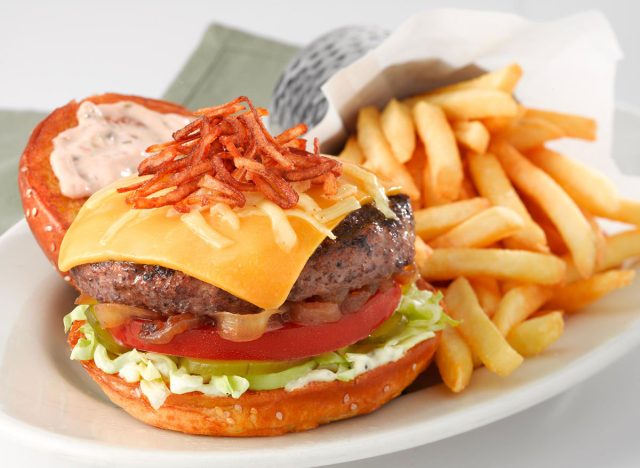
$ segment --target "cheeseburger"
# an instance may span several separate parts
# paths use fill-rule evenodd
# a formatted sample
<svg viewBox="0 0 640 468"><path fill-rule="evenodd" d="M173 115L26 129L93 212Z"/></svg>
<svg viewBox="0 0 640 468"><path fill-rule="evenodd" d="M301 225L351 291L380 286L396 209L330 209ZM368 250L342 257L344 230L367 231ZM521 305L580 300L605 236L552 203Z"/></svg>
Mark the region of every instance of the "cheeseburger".
<svg viewBox="0 0 640 468"><path fill-rule="evenodd" d="M36 237L69 281L81 292L74 309L63 319L73 360L78 360L109 398L131 415L151 425L187 433L226 436L274 435L310 429L322 424L371 412L400 394L429 363L437 346L438 332L449 322L440 305L440 296L415 274L413 217L409 200L398 188L384 187L373 174L354 164L320 154L317 139L308 152L304 124L272 137L261 121L267 110L257 108L245 97L191 113L176 105L108 94L64 109L66 120L55 119L37 128L22 159L21 186L26 210L39 206L42 216L28 218ZM135 158L112 165L121 156L136 143ZM46 183L38 184L37 165L47 167ZM125 115L113 107L116 103L130 111Z"/></svg>

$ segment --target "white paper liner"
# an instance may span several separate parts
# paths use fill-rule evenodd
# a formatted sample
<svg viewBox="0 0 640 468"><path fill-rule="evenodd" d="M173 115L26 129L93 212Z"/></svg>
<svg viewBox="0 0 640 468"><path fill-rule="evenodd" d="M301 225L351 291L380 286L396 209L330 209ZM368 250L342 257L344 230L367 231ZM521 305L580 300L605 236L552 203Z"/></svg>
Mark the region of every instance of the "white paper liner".
<svg viewBox="0 0 640 468"><path fill-rule="evenodd" d="M353 128L358 109L366 105L382 106L393 97L404 97L477 75L483 70L493 71L515 62L522 66L525 73L516 90L516 97L527 106L590 116L598 121L598 138L596 142L563 139L550 146L604 173L613 180L625 196L640 198L640 177L625 176L620 172L611 155L614 102L614 83L616 64L623 56L609 23L600 12L590 11L547 22L534 22L512 14L452 9L439 9L425 12L409 18L380 45L352 64L335 74L322 88L329 102L329 110L326 116L310 133L323 141L323 151L335 150Z"/></svg>

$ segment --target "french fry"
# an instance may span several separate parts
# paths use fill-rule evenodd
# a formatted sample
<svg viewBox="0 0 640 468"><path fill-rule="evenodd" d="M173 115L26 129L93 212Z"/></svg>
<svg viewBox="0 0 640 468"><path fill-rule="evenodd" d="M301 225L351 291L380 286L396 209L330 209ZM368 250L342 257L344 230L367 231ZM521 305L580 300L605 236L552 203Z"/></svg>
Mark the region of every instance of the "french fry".
<svg viewBox="0 0 640 468"><path fill-rule="evenodd" d="M544 231L548 244L551 251L554 255L561 256L567 254L569 251L562 237L557 229L550 220L546 219L541 219L533 218L540 228Z"/></svg>
<svg viewBox="0 0 640 468"><path fill-rule="evenodd" d="M462 145L477 153L482 154L486 152L490 139L490 134L484 125L479 121L457 121L452 124L452 128L457 141Z"/></svg>
<svg viewBox="0 0 640 468"><path fill-rule="evenodd" d="M495 249L461 248L447 248L445 249L435 249L432 255L424 262L418 264L421 274L429 280L445 280L454 279L460 276L472 277L477 276L486 276L504 280L514 280L522 282L549 285L557 284L563 280L566 266L564 261L552 255L523 251Z"/></svg>
<svg viewBox="0 0 640 468"><path fill-rule="evenodd" d="M435 361L442 379L446 386L451 390L456 393L465 389L468 385L474 368L470 348L454 328L448 327L442 331L437 351L436 350Z"/></svg>
<svg viewBox="0 0 640 468"><path fill-rule="evenodd" d="M509 128L514 126L520 119L524 117L526 110L523 105L518 105L516 115L510 116L500 116L486 117L479 120L487 129L491 134L498 134L503 131Z"/></svg>
<svg viewBox="0 0 640 468"><path fill-rule="evenodd" d="M568 253L568 249L557 229L542 210L534 204L530 204L529 208L536 221L544 230L553 253L559 256L563 256ZM594 233L596 249L596 271L598 271L598 265L602 264L604 258L606 246L606 236L595 216L586 210L582 210L583 215L591 227ZM541 218L534 212L539 210Z"/></svg>
<svg viewBox="0 0 640 468"><path fill-rule="evenodd" d="M422 184L421 198L423 207L433 207L450 204L451 200L443 197L438 193L436 191L436 187L430 182L431 176L430 162L425 154L424 159L424 163L422 167ZM424 146L420 143L420 147Z"/></svg>
<svg viewBox="0 0 640 468"><path fill-rule="evenodd" d="M515 124L515 123L521 116L509 116L507 117L486 117L479 120L491 134L498 133L506 129Z"/></svg>
<svg viewBox="0 0 640 468"><path fill-rule="evenodd" d="M618 208L600 216L610 219L640 226L640 203L639 201L624 199L620 199Z"/></svg>
<svg viewBox="0 0 640 468"><path fill-rule="evenodd" d="M389 143L393 153L398 162L405 163L411 158L414 152L416 144L416 138L412 115L410 109L404 104L393 98L384 109L381 115L381 124L384 135Z"/></svg>
<svg viewBox="0 0 640 468"><path fill-rule="evenodd" d="M598 273L591 277L586 279L579 280L558 289L550 300L546 303L545 307L553 309L561 309L568 313L572 313L596 301L615 290L630 285L635 276L635 271L631 270L611 270L603 273Z"/></svg>
<svg viewBox="0 0 640 468"><path fill-rule="evenodd" d="M538 148L528 152L526 155L529 160L552 177L578 205L598 216L605 216L617 210L620 205L618 191L612 182L599 173L584 165L561 154L545 148Z"/></svg>
<svg viewBox="0 0 640 468"><path fill-rule="evenodd" d="M601 261L597 266L599 271L604 271L619 266L625 261L631 258L640 257L640 229L622 232L606 238L603 257Z"/></svg>
<svg viewBox="0 0 640 468"><path fill-rule="evenodd" d="M461 187L459 198L459 200L467 200L472 199L478 197L478 194L473 183L470 178L470 177L465 174Z"/></svg>
<svg viewBox="0 0 640 468"><path fill-rule="evenodd" d="M512 117L518 115L518 105L510 94L503 91L491 89L472 88L443 92L428 96L418 102L425 101L429 102L442 108L447 117L452 120L474 120L489 117Z"/></svg>
<svg viewBox="0 0 640 468"><path fill-rule="evenodd" d="M525 117L531 117L543 119L561 128L567 137L576 138L592 141L596 139L597 124L595 120L587 117L571 114L548 111L536 109L526 108Z"/></svg>
<svg viewBox="0 0 640 468"><path fill-rule="evenodd" d="M503 297L492 320L500 332L506 337L514 327L525 320L545 303L552 295L552 289L548 287L537 285L529 284L515 287L509 290Z"/></svg>
<svg viewBox="0 0 640 468"><path fill-rule="evenodd" d="M539 354L560 338L564 330L564 321L562 311L555 311L544 314L538 317L532 318L514 327L507 337L509 344L519 353L523 356L528 357Z"/></svg>
<svg viewBox="0 0 640 468"><path fill-rule="evenodd" d="M494 278L484 277L468 278L482 308L489 317L493 317L502 298L499 282Z"/></svg>
<svg viewBox="0 0 640 468"><path fill-rule="evenodd" d="M504 280L499 283L502 294L504 295L510 291L511 290L515 288L523 285L523 283L519 281L513 280Z"/></svg>
<svg viewBox="0 0 640 468"><path fill-rule="evenodd" d="M471 349L489 370L501 376L507 376L522 364L523 359L508 343L482 309L479 304L471 286L465 278L460 277L449 286L445 294L445 302L448 310L452 317L460 321L457 329Z"/></svg>
<svg viewBox="0 0 640 468"><path fill-rule="evenodd" d="M383 133L381 128L379 111L374 107L365 107L359 111L357 123L357 133L358 143L365 156L367 166L376 173L381 175L400 184L403 188L404 192L408 194L412 200L418 200L421 196L411 176L403 165L398 162L393 155L390 147Z"/></svg>
<svg viewBox="0 0 640 468"><path fill-rule="evenodd" d="M519 248L541 252L549 252L544 232L534 222L522 201L516 192L496 157L491 153L483 155L475 154L469 154L467 158L469 169L475 185L479 193L493 204L506 207L517 213L524 221L525 227L505 242L509 248Z"/></svg>
<svg viewBox="0 0 640 468"><path fill-rule="evenodd" d="M483 366L483 364L479 357L474 353L472 351L471 356L472 354L472 359L473 367L474 369L479 368Z"/></svg>
<svg viewBox="0 0 640 468"><path fill-rule="evenodd" d="M466 86L482 88L497 89L508 93L512 93L522 76L523 71L520 65L515 63L513 63L501 69L493 72L490 72L466 83ZM461 83L457 86L461 87L465 86L465 84Z"/></svg>
<svg viewBox="0 0 640 468"><path fill-rule="evenodd" d="M513 63L501 69L481 75L475 78L440 88L425 95L443 93L464 89L486 89L499 90L511 94L514 90L523 73L522 69L520 65Z"/></svg>
<svg viewBox="0 0 640 468"><path fill-rule="evenodd" d="M466 220L449 231L433 239L430 244L433 248L456 247L486 247L505 238L513 235L519 231L524 227L524 220L513 211L507 208L500 206L494 206L477 214Z"/></svg>
<svg viewBox="0 0 640 468"><path fill-rule="evenodd" d="M557 228L571 253L575 266L583 277L589 277L594 273L596 258L596 240L592 229L579 208L564 190L548 175L529 161L507 142L503 141L492 142L492 147L506 172L517 188L526 194L542 208Z"/></svg>
<svg viewBox="0 0 640 468"><path fill-rule="evenodd" d="M423 207L433 207L447 204L449 201L441 197L435 192L434 186L431 182L431 171L428 159L425 153L424 161L422 168L423 171L421 176L422 182L422 203ZM421 142L420 147L424 148Z"/></svg>
<svg viewBox="0 0 640 468"><path fill-rule="evenodd" d="M462 164L454 136L444 114L440 108L425 102L419 102L413 109L413 115L417 132L425 148L429 170L428 179L425 173L424 184L430 183L433 191L438 198L447 201L455 201L459 196L463 175Z"/></svg>
<svg viewBox="0 0 640 468"><path fill-rule="evenodd" d="M433 249L428 245L418 236L416 236L414 244L415 244L415 253L414 257L416 262L424 262L433 254Z"/></svg>
<svg viewBox="0 0 640 468"><path fill-rule="evenodd" d="M548 141L561 138L565 135L561 128L546 120L534 117L525 117L520 119L512 126L505 129L500 135L504 138L519 151L524 151L541 145Z"/></svg>
<svg viewBox="0 0 640 468"><path fill-rule="evenodd" d="M426 156L423 145L418 141L411 159L404 164L407 170L412 177L416 186L422 195L421 201L424 202L426 195L424 192L424 184L423 180L424 176L426 161ZM421 204L414 204L414 209L418 209Z"/></svg>
<svg viewBox="0 0 640 468"><path fill-rule="evenodd" d="M596 253L596 272L599 265L603 263L604 258L606 246L606 236L595 216L588 212L583 210L583 214L585 218L591 227L594 234L595 239Z"/></svg>
<svg viewBox="0 0 640 468"><path fill-rule="evenodd" d="M472 198L474 199L460 201L441 206L432 207L420 210L414 211L415 225L416 232L423 240L428 241L441 234L447 231L474 215L490 207L490 203L487 199L481 198Z"/></svg>
<svg viewBox="0 0 640 468"><path fill-rule="evenodd" d="M347 141L342 151L339 155L340 159L355 163L361 165L364 161L364 155L358 144L357 140L355 136L350 136Z"/></svg>
<svg viewBox="0 0 640 468"><path fill-rule="evenodd" d="M569 252L563 239L559 232L547 215L535 202L522 198L523 202L534 221L544 232L549 247L552 253L558 256L566 255Z"/></svg>
<svg viewBox="0 0 640 468"><path fill-rule="evenodd" d="M578 271L570 255L568 254L561 257L564 261L566 266L565 273L565 278L563 283L566 284L572 283L582 279L582 275Z"/></svg>

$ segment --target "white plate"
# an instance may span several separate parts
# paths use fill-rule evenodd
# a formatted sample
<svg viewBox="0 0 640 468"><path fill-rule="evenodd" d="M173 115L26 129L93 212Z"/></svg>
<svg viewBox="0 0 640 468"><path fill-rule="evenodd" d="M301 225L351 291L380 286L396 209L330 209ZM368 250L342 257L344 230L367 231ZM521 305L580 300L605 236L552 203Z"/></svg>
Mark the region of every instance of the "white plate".
<svg viewBox="0 0 640 468"><path fill-rule="evenodd" d="M0 433L3 439L16 439L21 443L68 459L81 460L91 464L141 467L234 465L287 466L321 465L365 458L418 446L468 431L530 407L563 391L602 369L640 342L640 288L634 286L618 292L568 320L565 335L541 357L530 359L512 376L502 379L484 370L474 373L471 389L454 396L440 385L423 388L404 395L371 415L332 424L310 432L275 438L230 439L189 436L151 428L131 418L108 401L77 363L68 360L68 350L62 328L62 317L71 307L74 294L51 269L22 220L0 238L0 295L3 305L0 333ZM616 152L619 160L632 161L629 151L639 146L628 144L635 138L640 114L627 111L619 114Z"/></svg>

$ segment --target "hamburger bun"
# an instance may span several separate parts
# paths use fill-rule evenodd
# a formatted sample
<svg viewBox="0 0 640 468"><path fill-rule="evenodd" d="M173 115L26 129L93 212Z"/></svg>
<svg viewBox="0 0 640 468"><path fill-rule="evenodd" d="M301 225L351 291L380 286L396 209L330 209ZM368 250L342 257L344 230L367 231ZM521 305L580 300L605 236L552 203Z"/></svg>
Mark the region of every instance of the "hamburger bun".
<svg viewBox="0 0 640 468"><path fill-rule="evenodd" d="M60 133L78 124L76 115L79 106L86 100L98 104L108 104L126 100L134 102L157 112L190 115L190 111L181 105L159 100L144 98L136 96L108 93L89 97L81 101L73 101L55 110L34 129L20 160L18 180L20 194L26 219L30 228L44 253L57 269L57 263L60 244L64 235L86 198L72 199L61 194L59 183L50 164L50 155L53 149L53 139Z"/></svg>
<svg viewBox="0 0 640 468"><path fill-rule="evenodd" d="M263 391L248 391L237 399L229 397L214 397L195 392L180 395L171 394L160 409L154 410L140 391L138 383L127 383L117 375L107 374L97 368L93 360L80 361L84 368L114 404L120 407L137 419L156 427L190 434L239 437L254 436L270 436L312 429L320 425L372 412L399 395L431 362L439 341L439 333L433 338L419 343L412 348L400 359L369 371L348 382L314 382L300 389L289 392L282 389ZM75 322L68 336L68 342L72 349L82 335L79 329L84 322Z"/></svg>

